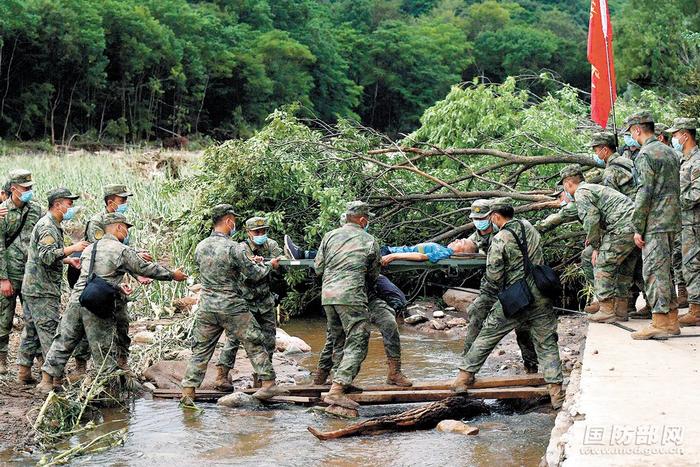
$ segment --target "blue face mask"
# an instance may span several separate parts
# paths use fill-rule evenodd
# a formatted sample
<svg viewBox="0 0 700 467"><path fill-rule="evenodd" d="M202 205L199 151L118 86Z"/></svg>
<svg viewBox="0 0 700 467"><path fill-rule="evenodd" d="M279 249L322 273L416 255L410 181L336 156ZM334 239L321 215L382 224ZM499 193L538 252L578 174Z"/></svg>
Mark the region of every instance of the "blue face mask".
<svg viewBox="0 0 700 467"><path fill-rule="evenodd" d="M672 145L674 149L680 152L684 151L683 150L683 146L676 137L673 137L672 140Z"/></svg>
<svg viewBox="0 0 700 467"><path fill-rule="evenodd" d="M480 220L474 220L474 224L477 230L482 231L484 231L488 229L491 224L489 220L487 219L484 219Z"/></svg>
<svg viewBox="0 0 700 467"><path fill-rule="evenodd" d="M364 228L365 231L367 232L369 228L369 221L368 221Z"/></svg>
<svg viewBox="0 0 700 467"><path fill-rule="evenodd" d="M562 199L560 202L560 207L563 207L567 205L568 203L568 199Z"/></svg>
<svg viewBox="0 0 700 467"><path fill-rule="evenodd" d="M255 244L260 246L265 244L267 242L268 238L266 234L265 235L255 236L252 239Z"/></svg>
<svg viewBox="0 0 700 467"><path fill-rule="evenodd" d="M627 146L632 147L639 147L640 145L633 139L631 135L627 134L625 134L624 137L624 141Z"/></svg>
<svg viewBox="0 0 700 467"><path fill-rule="evenodd" d="M498 225L497 225L489 219L490 224L491 222L493 232L496 233L500 231L500 229Z"/></svg>
<svg viewBox="0 0 700 467"><path fill-rule="evenodd" d="M31 190L30 190L23 192L20 196L20 201L24 203L26 203L32 200L33 198L33 191Z"/></svg>
<svg viewBox="0 0 700 467"><path fill-rule="evenodd" d="M575 200L574 198L569 192L565 192L568 202L574 202Z"/></svg>
<svg viewBox="0 0 700 467"><path fill-rule="evenodd" d="M63 220L68 221L73 219L75 215L75 211L76 212L74 207L70 207L66 212L65 214L64 212Z"/></svg>
<svg viewBox="0 0 700 467"><path fill-rule="evenodd" d="M593 157L594 160L598 166L603 167L606 165L605 161L600 158L596 153Z"/></svg>
<svg viewBox="0 0 700 467"><path fill-rule="evenodd" d="M122 241L123 244L125 245L129 245L130 241L130 235L128 232L127 235Z"/></svg>
<svg viewBox="0 0 700 467"><path fill-rule="evenodd" d="M117 206L116 211L118 213L125 213L128 209L128 203L124 203Z"/></svg>

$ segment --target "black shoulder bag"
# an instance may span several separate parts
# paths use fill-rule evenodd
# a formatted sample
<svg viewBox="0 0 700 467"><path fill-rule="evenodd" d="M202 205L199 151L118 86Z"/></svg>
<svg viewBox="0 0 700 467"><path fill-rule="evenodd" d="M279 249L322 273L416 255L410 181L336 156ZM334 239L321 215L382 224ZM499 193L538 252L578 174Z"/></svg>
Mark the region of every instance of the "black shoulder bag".
<svg viewBox="0 0 700 467"><path fill-rule="evenodd" d="M97 248L99 241L93 243L93 248L91 254L91 262L86 285L79 298L80 305L87 309L98 317L104 319L113 316L115 311L115 304L116 300L119 296L120 292L116 287L94 273L94 267Z"/></svg>
<svg viewBox="0 0 700 467"><path fill-rule="evenodd" d="M18 229L9 237L5 239L5 248L9 248L9 246L11 246L21 233L23 228L25 224L29 213L29 209L27 209L23 215Z"/></svg>
<svg viewBox="0 0 700 467"><path fill-rule="evenodd" d="M521 223L521 229L523 233L523 240L522 242L517 234L512 229L504 229L512 234L523 256L523 261L524 277L513 283L498 294L498 298L502 306L504 314L507 318L513 318L531 305L534 300L532 293L529 288L526 279L530 274L530 268L531 266L527 250L527 242L524 232L524 228Z"/></svg>

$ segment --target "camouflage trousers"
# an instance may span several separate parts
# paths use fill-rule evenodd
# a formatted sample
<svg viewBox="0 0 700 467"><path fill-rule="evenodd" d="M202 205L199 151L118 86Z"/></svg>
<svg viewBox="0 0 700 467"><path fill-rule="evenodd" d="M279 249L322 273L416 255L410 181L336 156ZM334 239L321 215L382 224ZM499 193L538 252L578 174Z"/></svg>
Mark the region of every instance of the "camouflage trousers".
<svg viewBox="0 0 700 467"><path fill-rule="evenodd" d="M637 262L636 246L633 239L633 232L623 234L617 234L607 233L603 236L594 268L594 288L597 299L601 301L616 298L624 298L629 296L631 287L634 280L634 273Z"/></svg>
<svg viewBox="0 0 700 467"><path fill-rule="evenodd" d="M192 349L193 353L181 384L184 387L199 387L203 380L221 334L225 331L228 338L242 342L255 373L264 381L275 380L275 374L267 352L265 348L265 338L259 324L250 312L244 311L235 313L201 310L195 322L193 332L194 345Z"/></svg>
<svg viewBox="0 0 700 467"><path fill-rule="evenodd" d="M0 353L8 353L8 348L9 339L12 329L18 297L21 299L20 295L22 282L10 279L14 292L14 293L11 297L7 297L0 295Z"/></svg>
<svg viewBox="0 0 700 467"><path fill-rule="evenodd" d="M329 336L334 346L336 358L338 362L333 375L333 382L346 386L350 385L359 372L362 362L366 359L370 333L369 329L368 308L364 305L324 305L327 319Z"/></svg>
<svg viewBox="0 0 700 467"><path fill-rule="evenodd" d="M683 270L683 251L682 240L683 234L680 235L676 235L674 243L673 255L672 256L672 261L674 284L679 287L686 286L686 283Z"/></svg>
<svg viewBox="0 0 700 467"><path fill-rule="evenodd" d="M259 325L265 338L264 347L268 354L271 362L276 348L276 325L277 323L274 299L271 295L268 299L255 302L248 302L248 308ZM227 339L223 349L219 357L217 365L232 368L234 367L236 355L240 344L239 340L227 334Z"/></svg>
<svg viewBox="0 0 700 467"><path fill-rule="evenodd" d="M118 369L116 359L118 353L117 344L117 315L106 318L101 318L83 307L78 303L70 302L63 315L55 338L46 356L42 370L54 377L62 377L68 359L80 345L87 340L92 357L95 370L102 375L109 375Z"/></svg>
<svg viewBox="0 0 700 467"><path fill-rule="evenodd" d="M642 250L642 274L644 279L647 301L653 313L667 313L673 308L677 307L676 293L672 278L672 255L675 237L675 233L657 233L644 235L645 246Z"/></svg>
<svg viewBox="0 0 700 467"><path fill-rule="evenodd" d="M501 309L501 304L497 301L493 306L489 306L480 295L470 306L468 310L468 322L466 334L464 342L463 359L467 355L470 349L483 327L484 322L491 311L496 308ZM538 363L537 356L528 328L515 327L516 340L520 349L525 368L536 370Z"/></svg>
<svg viewBox="0 0 700 467"><path fill-rule="evenodd" d="M644 290L644 282L642 276L641 257L640 252L635 250L633 253L635 259L634 261L635 265L632 284L629 290L622 297L630 296L628 297L634 301L640 292L646 297ZM594 268L592 264L592 257L593 247L589 245L581 251L581 266L586 283L594 286L595 282Z"/></svg>
<svg viewBox="0 0 700 467"><path fill-rule="evenodd" d="M463 359L460 369L475 374L479 371L490 354L503 337L516 328L528 328L537 354L539 370L543 373L544 378L547 383L559 383L563 382L562 367L559 352L557 330L557 318L550 301L540 295L538 291L532 291L535 299L531 306L514 317L510 318L505 317L501 307L494 307L485 320L479 334ZM532 283L531 290L535 287Z"/></svg>
<svg viewBox="0 0 700 467"><path fill-rule="evenodd" d="M116 306L114 315L116 332L115 335L115 349L118 356L128 357L131 341L129 334L129 327L130 321L128 313L127 301L119 301Z"/></svg>
<svg viewBox="0 0 700 467"><path fill-rule="evenodd" d="M396 359L401 359L401 350L400 335L393 309L382 299L375 297L369 301L368 308L368 316L370 324L376 326L380 332L382 336L385 353L387 358ZM319 356L318 369L326 371L336 370L343 356L343 350L344 342L334 343L333 336L330 327L327 326L326 340L323 348Z"/></svg>
<svg viewBox="0 0 700 467"><path fill-rule="evenodd" d="M594 284L594 269L592 263L592 258L593 248L591 245L587 245L582 251L580 257L580 264L583 274L585 281L589 284Z"/></svg>
<svg viewBox="0 0 700 467"><path fill-rule="evenodd" d="M700 304L700 226L684 226L681 234L682 240L683 272L683 276L686 281L686 285L688 292L688 303Z"/></svg>

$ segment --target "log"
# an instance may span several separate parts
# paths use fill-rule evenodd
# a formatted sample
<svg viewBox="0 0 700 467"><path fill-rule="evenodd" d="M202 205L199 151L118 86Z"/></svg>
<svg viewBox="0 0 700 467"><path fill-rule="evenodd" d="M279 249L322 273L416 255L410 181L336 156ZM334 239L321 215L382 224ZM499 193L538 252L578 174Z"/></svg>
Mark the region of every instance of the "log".
<svg viewBox="0 0 700 467"><path fill-rule="evenodd" d="M373 405L430 402L437 401L449 398L456 394L448 389L440 390L418 390L408 391L404 390L396 391L375 391L359 393L354 393L346 394L349 398L362 405ZM489 399L532 399L542 397L548 395L548 388L543 386L538 387L526 386L524 387L501 388L471 389L465 395L470 398ZM320 398L322 398L328 393L322 393Z"/></svg>
<svg viewBox="0 0 700 467"><path fill-rule="evenodd" d="M404 431L434 428L441 420L453 418L457 419L472 418L476 416L489 413L488 407L482 401L476 401L460 395L451 397L397 414L379 417L360 422L338 430L322 432L312 427L307 427L308 431L322 441L352 436L377 434L389 431Z"/></svg>
<svg viewBox="0 0 700 467"><path fill-rule="evenodd" d="M321 402L319 397L320 393L318 393L314 396L302 396L298 395L276 396L266 401L260 401L264 403L285 403L308 406L312 406ZM225 392L214 390L204 390L196 390L194 401L199 402L215 402L222 397L231 394L230 392ZM180 390L168 389L157 389L152 393L154 398L173 399L180 399L181 395ZM251 392L246 392L249 394L255 393L256 389ZM323 387L326 389L329 387Z"/></svg>

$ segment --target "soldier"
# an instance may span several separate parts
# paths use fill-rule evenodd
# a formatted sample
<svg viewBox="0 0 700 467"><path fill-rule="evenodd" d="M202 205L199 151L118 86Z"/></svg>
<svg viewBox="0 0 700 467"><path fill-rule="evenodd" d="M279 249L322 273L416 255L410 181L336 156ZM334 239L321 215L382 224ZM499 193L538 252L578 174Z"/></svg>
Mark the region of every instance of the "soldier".
<svg viewBox="0 0 700 467"><path fill-rule="evenodd" d="M475 230L467 239L458 239L448 245L448 248L466 253L485 253L488 249L493 232L492 226L488 219L488 215L490 212L490 201L486 199L479 199L472 202L470 216L474 224Z"/></svg>
<svg viewBox="0 0 700 467"><path fill-rule="evenodd" d="M208 365L221 334L225 330L228 338L242 342L254 371L262 381L262 388L255 393L254 397L264 400L287 392L275 385L275 373L265 347L266 339L260 326L250 311L242 295L245 280L258 281L269 275L271 269L276 269L279 265L278 257L266 262L257 262L247 256L243 247L229 237L235 229L237 215L231 205L221 204L212 208L213 231L210 236L199 243L195 251L195 261L199 269L202 288L199 305L199 312L193 330L194 343L193 353L182 382L182 403L191 405L195 396L195 389L201 385Z"/></svg>
<svg viewBox="0 0 700 467"><path fill-rule="evenodd" d="M60 317L61 286L63 271L63 264L71 264L78 268L80 263L79 258L70 258L73 253L82 251L88 246L88 242L82 241L70 246L64 246L64 235L61 226L62 221L72 219L75 213L74 201L80 197L72 194L67 188L56 188L48 192L48 212L36 224L30 236L27 261L23 278L22 290L25 324L22 334L17 361L19 365L19 381L24 384L31 384L35 382L31 375L31 366L35 355L41 354L44 358L50 347L57 329Z"/></svg>
<svg viewBox="0 0 700 467"><path fill-rule="evenodd" d="M700 151L697 146L696 133L698 126L698 121L694 118L676 118L669 130L672 134L672 140L675 149L682 152L683 160L680 170L680 204L682 228L681 235L683 276L687 281L689 312L679 319L680 326L695 326L700 325Z"/></svg>
<svg viewBox="0 0 700 467"><path fill-rule="evenodd" d="M476 339L464 357L459 373L452 386L452 390L459 393L465 392L474 384L475 376L499 341L512 330L522 326L527 327L530 331L544 379L548 383L552 406L556 409L561 407L563 400L562 386L563 376L557 341L557 319L550 300L538 290L531 275L526 276L523 261L523 256L511 230L521 238L523 234L526 240L528 255L532 264L543 264L543 257L540 234L527 220L513 219L514 210L509 201L504 200L493 203L491 207L491 221L498 231L494 237L487 254L487 267L480 294L493 305L498 301L498 293L524 277L533 297L532 303L526 308L508 319L501 307L493 307Z"/></svg>
<svg viewBox="0 0 700 467"><path fill-rule="evenodd" d="M340 343L344 343L342 350L342 357L334 374L331 388L324 401L330 405L336 405L356 410L358 404L347 397L345 392L357 375L366 356L369 337L368 308L368 285L376 282L380 269L380 248L374 237L366 232L371 214L366 203L359 201L354 201L347 204L346 215L347 224L328 233L323 238L315 260L315 273L322 276L322 299L333 341L336 345L335 354L341 355Z"/></svg>
<svg viewBox="0 0 700 467"><path fill-rule="evenodd" d="M492 201L488 200L476 200L472 205L470 216L474 221L476 231L466 240L484 252L488 252L493 236L493 227L489 219ZM467 310L468 322L464 345L463 354L465 357L483 326L484 321L494 305L487 297L482 297L481 293ZM537 356L530 335L529 330L523 327L515 328L516 339L520 349L526 373L537 373ZM486 279L482 276L482 288ZM501 306L498 302L494 306ZM502 201L498 199L493 202Z"/></svg>
<svg viewBox="0 0 700 467"><path fill-rule="evenodd" d="M246 279L241 291L250 311L260 326L265 339L265 347L271 362L276 348L276 330L277 320L275 302L275 298L270 288L271 273L258 280ZM284 257L284 253L276 241L267 237L269 226L267 220L262 217L254 217L246 220L245 225L248 239L240 244L251 261L253 258L280 259ZM217 370L216 388L223 391L229 391L233 389L228 377L229 373L235 362L235 358L240 342L234 337L229 337L226 342L218 361ZM261 382L255 373L253 377L254 387L261 387Z"/></svg>
<svg viewBox="0 0 700 467"><path fill-rule="evenodd" d="M12 328L17 299L21 297L23 277L32 230L41 216L41 208L33 199L33 184L31 172L19 168L10 172L7 190L10 197L2 203L1 207L7 210L7 214L0 222L0 374L7 374L7 357L9 338Z"/></svg>
<svg viewBox="0 0 700 467"><path fill-rule="evenodd" d="M100 239L85 249L81 257L81 275L71 293L68 305L60 323L59 331L48 352L42 370L42 380L38 387L40 391L48 393L61 381L67 360L81 341L87 337L95 366L104 375L108 375L119 369L113 356L115 352L113 348L117 340L116 315L103 318L84 308L80 304L79 299L88 282L90 271L114 287L120 289L123 296L129 295L133 290L123 282L126 274L139 275L163 281L183 281L188 277L179 269L172 271L153 262L147 262L136 251L125 244L132 226L123 213L106 213L101 218ZM124 297L119 303L127 301ZM93 250L95 255L93 263Z"/></svg>
<svg viewBox="0 0 700 467"><path fill-rule="evenodd" d="M657 140L654 134L654 119L649 111L641 111L628 117L623 126L623 132L629 132L631 136L641 147L635 162L638 178L639 189L636 195L633 222L635 232L634 241L642 251L643 274L648 302L652 310L652 323L647 327L632 334L632 338L640 340L680 334L675 288L671 276L671 260L675 236L680 228L680 210L679 203L680 189L678 160L673 150Z"/></svg>
<svg viewBox="0 0 700 467"><path fill-rule="evenodd" d="M11 183L8 179L3 185L0 189L0 202L4 202L5 201L10 197L11 193ZM3 210L4 211L0 211L0 217L3 217L8 213Z"/></svg>
<svg viewBox="0 0 700 467"><path fill-rule="evenodd" d="M595 154L596 161L605 165L605 169L602 180L600 184L611 188L623 194L633 200L637 190L637 186L633 175L634 169L634 165L631 160L620 156L616 151L616 142L615 137L612 133L604 132L599 132L592 135L590 144Z"/></svg>
<svg viewBox="0 0 700 467"><path fill-rule="evenodd" d="M587 236L586 241L593 249L592 257L595 279L594 284L596 297L600 305L600 311L588 317L592 322L609 323L628 320L628 297L633 278L635 265L637 260L633 238L633 229L631 221L634 205L627 196L608 186L586 183L580 165L566 166L560 173L561 181L565 190L575 198L578 211Z"/></svg>

